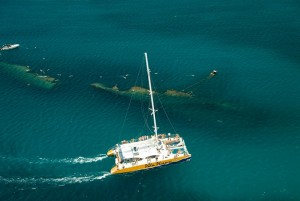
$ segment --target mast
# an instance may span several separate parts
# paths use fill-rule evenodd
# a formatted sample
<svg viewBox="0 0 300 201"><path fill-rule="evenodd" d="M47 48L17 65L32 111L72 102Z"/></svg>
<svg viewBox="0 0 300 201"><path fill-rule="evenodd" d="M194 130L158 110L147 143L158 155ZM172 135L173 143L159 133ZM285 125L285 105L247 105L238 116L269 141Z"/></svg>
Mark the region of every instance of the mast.
<svg viewBox="0 0 300 201"><path fill-rule="evenodd" d="M151 72L149 68L148 61L147 53L144 53L145 57L147 70L148 78L149 87L149 91L151 102L151 104L152 108L150 109L152 112L153 119L154 125L154 129L156 141L158 139L157 134L158 126L157 128L156 121L156 117L155 115L156 111L154 107L153 93L152 88L151 81L150 72Z"/></svg>

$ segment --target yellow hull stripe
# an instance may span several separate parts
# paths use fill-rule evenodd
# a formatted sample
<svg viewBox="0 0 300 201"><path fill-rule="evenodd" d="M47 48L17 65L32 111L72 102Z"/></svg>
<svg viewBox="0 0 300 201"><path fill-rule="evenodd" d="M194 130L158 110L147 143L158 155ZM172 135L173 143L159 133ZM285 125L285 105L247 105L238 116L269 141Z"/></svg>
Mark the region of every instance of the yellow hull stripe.
<svg viewBox="0 0 300 201"><path fill-rule="evenodd" d="M185 159L187 159L191 157L190 153L189 155L187 155L175 158L165 160L157 162L148 163L148 164L139 165L127 168L121 169L118 170L117 166L114 166L111 170L111 174L116 174L127 173L141 170L145 170L148 169L153 168L164 165L181 161Z"/></svg>

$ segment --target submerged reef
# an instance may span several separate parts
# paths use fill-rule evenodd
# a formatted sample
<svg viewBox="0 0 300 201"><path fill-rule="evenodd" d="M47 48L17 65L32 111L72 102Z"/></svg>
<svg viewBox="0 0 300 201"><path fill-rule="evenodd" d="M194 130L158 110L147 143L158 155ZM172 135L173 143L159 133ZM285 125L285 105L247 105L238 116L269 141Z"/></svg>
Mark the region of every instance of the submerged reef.
<svg viewBox="0 0 300 201"><path fill-rule="evenodd" d="M178 97L191 97L193 96L192 93L186 92L178 91L171 89L173 90L168 90L162 94L169 96Z"/></svg>
<svg viewBox="0 0 300 201"><path fill-rule="evenodd" d="M153 90L154 99L160 98L158 99L166 106L173 106L184 105L188 106L192 108L197 108L199 105L210 108L212 107L222 109L237 110L237 107L229 103L220 101L221 102L210 101L204 98L194 95L190 92L179 91L172 89L173 90L168 90L162 93ZM101 83L94 83L90 85L97 89L99 89L107 92L125 97L131 98L133 100L149 101L149 93L148 89L138 86L134 86L127 90L121 90L116 86L112 87L108 87Z"/></svg>
<svg viewBox="0 0 300 201"><path fill-rule="evenodd" d="M45 89L50 89L54 87L57 83L57 80L54 78L46 75L42 75L32 72L30 68L27 66L23 66L19 65L9 64L2 62L0 62L0 72L9 76L19 81L21 81L25 83L29 86L33 86Z"/></svg>
<svg viewBox="0 0 300 201"><path fill-rule="evenodd" d="M113 93L119 95L125 96L129 96L133 99L143 99L148 100L149 92L149 90L145 88L138 86L134 86L127 90L118 90L120 89L116 86L109 88L111 87L106 87L104 84L100 83L94 83L90 85L97 89L101 89L105 91ZM170 97L177 98L175 97L186 98L193 98L192 94L184 92L173 90L167 90L167 91L163 93L158 93L160 92L153 91L153 94L158 96L163 99L166 98ZM156 97L155 95L154 98Z"/></svg>

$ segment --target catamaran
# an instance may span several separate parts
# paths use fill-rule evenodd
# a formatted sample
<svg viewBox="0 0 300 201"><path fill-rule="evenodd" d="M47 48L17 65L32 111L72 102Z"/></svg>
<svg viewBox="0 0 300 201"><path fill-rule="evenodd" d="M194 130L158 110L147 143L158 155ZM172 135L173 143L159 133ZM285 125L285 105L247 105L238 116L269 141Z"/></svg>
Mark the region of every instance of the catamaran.
<svg viewBox="0 0 300 201"><path fill-rule="evenodd" d="M183 138L178 134L164 133L158 134L158 129L156 121L156 112L154 104L153 93L151 82L150 72L147 53L144 53L146 63L148 79L149 91L151 106L150 110L153 118L154 130L154 135L146 135L142 136L137 139L125 140L121 141L121 143L117 144L111 149L107 153L108 156L115 156L115 166L111 170L111 174L117 174L133 172L157 167L168 164L175 163L190 159L191 155L188 151Z"/></svg>

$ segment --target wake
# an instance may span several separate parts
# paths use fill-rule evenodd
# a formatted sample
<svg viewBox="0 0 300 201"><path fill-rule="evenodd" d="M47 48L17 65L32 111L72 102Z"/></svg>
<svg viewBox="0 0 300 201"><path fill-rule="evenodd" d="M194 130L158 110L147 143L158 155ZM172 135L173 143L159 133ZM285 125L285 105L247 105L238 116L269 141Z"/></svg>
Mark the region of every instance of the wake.
<svg viewBox="0 0 300 201"><path fill-rule="evenodd" d="M60 186L70 184L83 183L92 182L96 180L102 180L107 177L111 175L111 173L107 172L101 172L104 174L100 175L94 175L74 176L70 176L58 178L34 178L36 177L28 178L23 178L19 177L13 178L5 178L1 176L0 177L0 183L10 184L37 185L45 184L50 185Z"/></svg>
<svg viewBox="0 0 300 201"><path fill-rule="evenodd" d="M6 157L1 157L2 160L14 161L21 162L26 162L32 164L42 164L53 163L57 163L76 164L82 164L98 162L103 160L107 158L107 155L105 154L100 154L94 157L84 157L80 156L75 158L54 159L45 158L31 159L24 158Z"/></svg>
<svg viewBox="0 0 300 201"><path fill-rule="evenodd" d="M100 154L100 155L93 157L84 157L80 156L76 158L72 158L58 159L53 159L39 158L39 163L63 163L80 164L91 163L101 161L106 158L107 158L107 155L103 154Z"/></svg>
<svg viewBox="0 0 300 201"><path fill-rule="evenodd" d="M7 177L0 176L0 184L25 185L23 186L34 187L33 189L46 185L55 186L63 186L69 184L83 183L92 182L98 180L102 180L112 174L108 172L100 172L102 173L88 174L80 174L76 173L69 176L61 177L58 178L54 177L49 178L49 177L38 176L36 177L11 177L7 178ZM26 158L10 157L0 156L0 164L1 160L5 162L11 162L12 164L27 163L35 165L47 165L47 168L49 165L62 164L82 164L95 163L103 160L108 157L104 154L99 154L93 157L84 157L80 156L75 158L70 158L54 159L44 158L30 159Z"/></svg>

